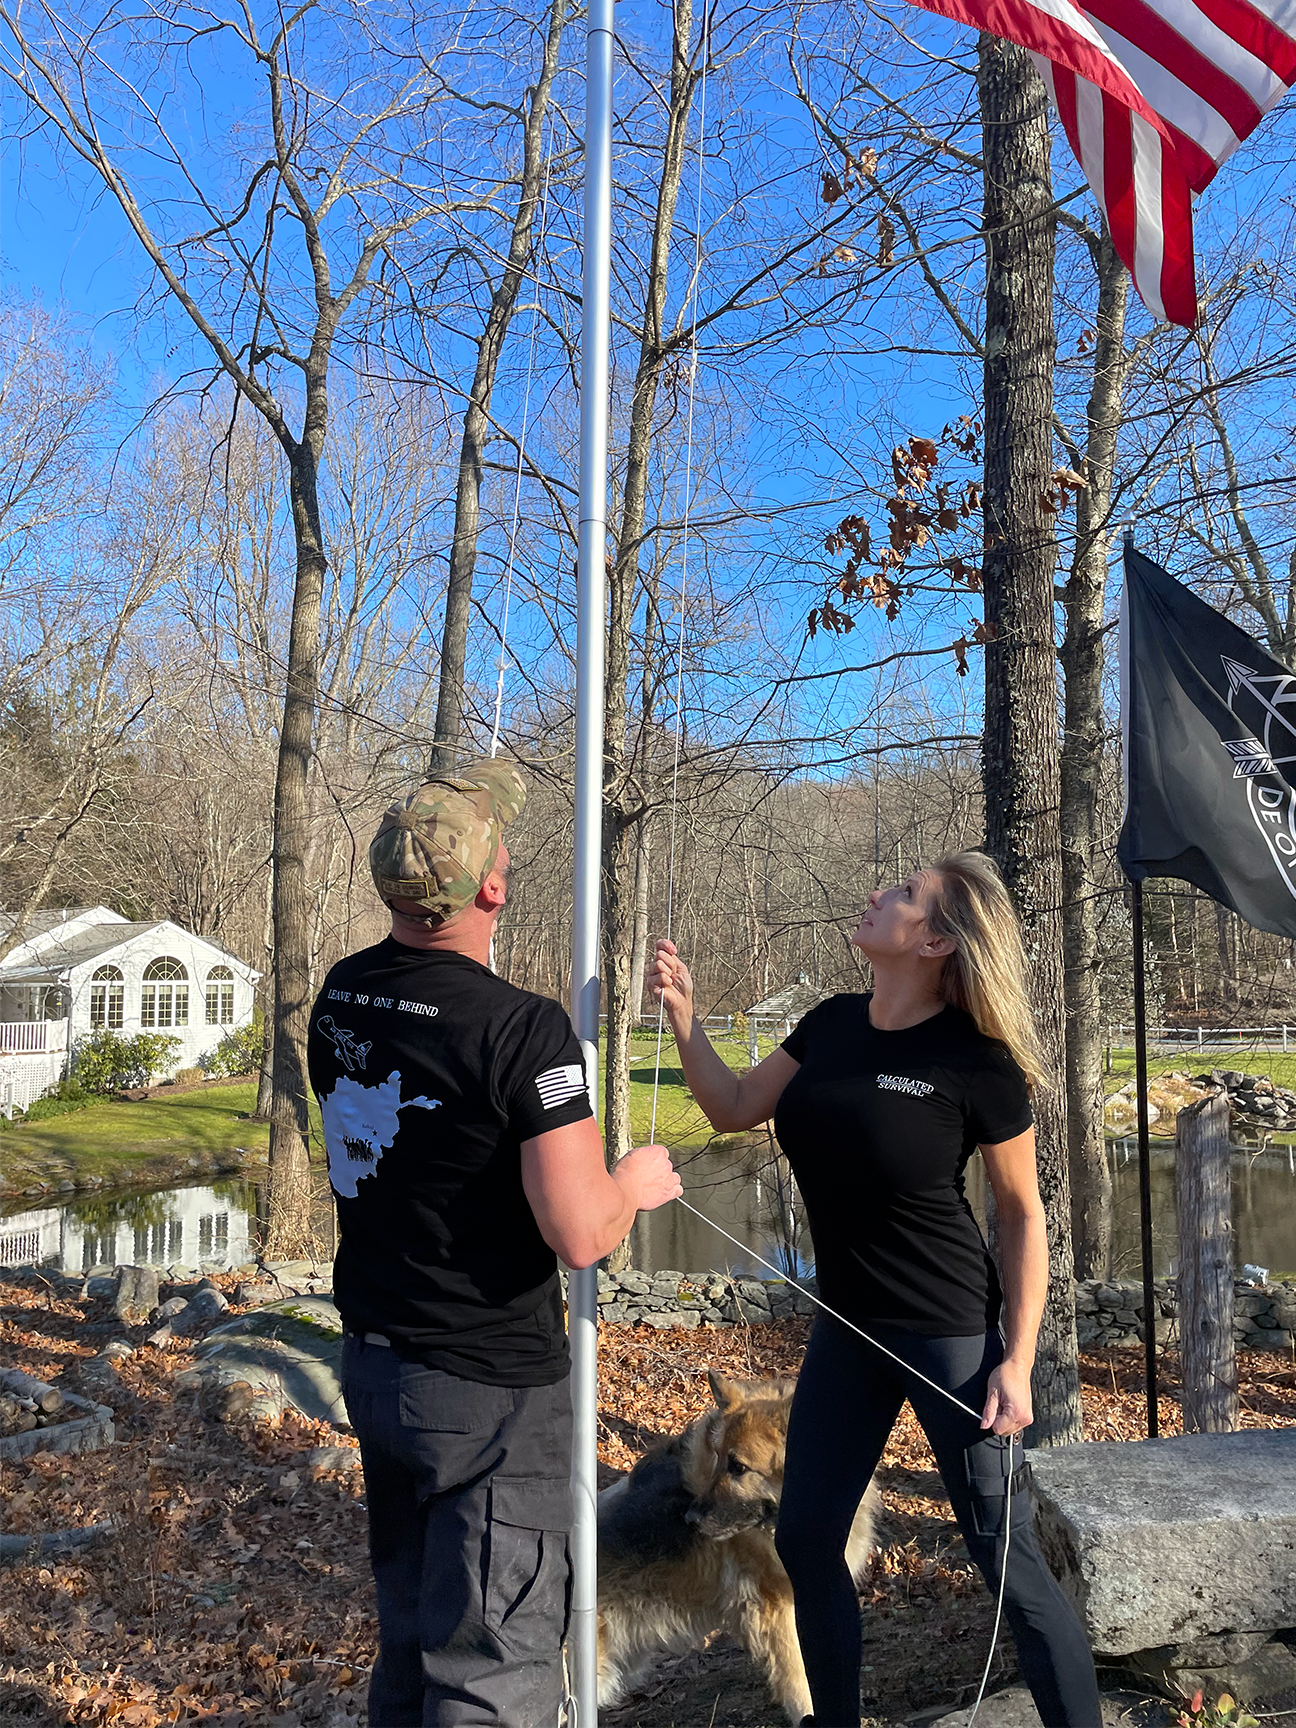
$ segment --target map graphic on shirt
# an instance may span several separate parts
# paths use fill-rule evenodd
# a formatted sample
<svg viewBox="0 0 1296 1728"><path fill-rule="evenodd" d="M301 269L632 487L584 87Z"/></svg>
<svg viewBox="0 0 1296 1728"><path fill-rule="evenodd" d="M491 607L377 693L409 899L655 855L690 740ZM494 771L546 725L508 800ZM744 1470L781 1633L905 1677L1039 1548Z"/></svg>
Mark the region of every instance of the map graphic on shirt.
<svg viewBox="0 0 1296 1728"><path fill-rule="evenodd" d="M332 1187L343 1197L356 1198L359 1179L375 1174L381 1155L392 1145L400 1126L399 1112L406 1108L436 1109L441 1101L424 1097L402 1101L400 1094L400 1072L394 1070L383 1083L367 1087L343 1074L331 1093L319 1097Z"/></svg>

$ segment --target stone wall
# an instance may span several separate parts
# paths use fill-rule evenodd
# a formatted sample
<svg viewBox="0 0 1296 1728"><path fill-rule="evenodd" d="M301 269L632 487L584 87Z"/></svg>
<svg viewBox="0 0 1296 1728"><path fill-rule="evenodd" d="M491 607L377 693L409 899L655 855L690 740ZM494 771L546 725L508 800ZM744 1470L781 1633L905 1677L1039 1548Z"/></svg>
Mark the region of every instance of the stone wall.
<svg viewBox="0 0 1296 1728"><path fill-rule="evenodd" d="M817 1309L807 1292L817 1289L813 1277L801 1285L789 1281L748 1279L710 1271L687 1273L670 1270L653 1274L631 1271L598 1274L599 1317L608 1325L642 1324L657 1328L765 1324L795 1315L811 1317ZM1142 1284L1125 1281L1083 1281L1076 1284L1077 1332L1081 1347L1137 1348L1143 1336ZM1235 1283L1234 1310L1235 1335L1239 1347L1292 1351L1296 1337L1296 1279L1262 1285ZM331 1290L331 1268L298 1261L270 1264L264 1301L291 1293L326 1294ZM1158 1342L1177 1346L1177 1297L1174 1279L1156 1280ZM78 1290L98 1285L91 1293L109 1293L110 1280L25 1267L6 1268L8 1277L39 1276ZM175 1282L196 1279L203 1268L176 1265L165 1274ZM237 1297L240 1302L257 1301L255 1282ZM256 1275L259 1267L250 1263L235 1269Z"/></svg>
<svg viewBox="0 0 1296 1728"><path fill-rule="evenodd" d="M1142 1283L1126 1282L1082 1281L1076 1284L1077 1333L1080 1345L1136 1346L1144 1336ZM1234 1337L1239 1348L1259 1348L1291 1351L1296 1333L1296 1282L1289 1280L1260 1286L1238 1280L1234 1288ZM1175 1279L1157 1279L1154 1285L1157 1306L1156 1333L1157 1341L1177 1345L1178 1298Z"/></svg>
<svg viewBox="0 0 1296 1728"><path fill-rule="evenodd" d="M794 1283L730 1277L720 1273L663 1271L651 1274L632 1270L620 1273L599 1272L599 1318L607 1324L644 1324L656 1328L760 1324L794 1315L812 1315L816 1306L805 1292L816 1287L813 1278L803 1288ZM1135 1347L1143 1337L1143 1297L1139 1282L1078 1281L1076 1288L1078 1342L1083 1346ZM1239 1346L1291 1350L1296 1329L1296 1283L1290 1281L1259 1286L1237 1282L1235 1289L1235 1333ZM1173 1279L1156 1280L1158 1341L1174 1344L1176 1339L1177 1296Z"/></svg>

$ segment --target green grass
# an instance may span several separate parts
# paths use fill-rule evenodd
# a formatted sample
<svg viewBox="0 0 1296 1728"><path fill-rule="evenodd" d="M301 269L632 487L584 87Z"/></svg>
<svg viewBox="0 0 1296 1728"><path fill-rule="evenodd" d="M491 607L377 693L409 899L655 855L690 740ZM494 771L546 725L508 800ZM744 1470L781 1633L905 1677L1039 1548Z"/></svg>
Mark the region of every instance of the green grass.
<svg viewBox="0 0 1296 1728"><path fill-rule="evenodd" d="M252 1081L160 1096L137 1103L103 1100L82 1109L15 1126L0 1137L0 1159L6 1192L19 1191L35 1182L94 1175L111 1185L166 1176L144 1167L242 1148L257 1157L268 1147L268 1125L243 1119L254 1106L255 1088ZM712 1129L684 1085L674 1040L664 1038L656 1124L657 1140L681 1149L705 1145L712 1137ZM656 1052L656 1033L638 1032L631 1039L631 1118L634 1142L644 1143L651 1133ZM749 1059L747 1045L723 1038L715 1046L729 1066L745 1069ZM322 1145L322 1124L312 1099L311 1124L315 1146ZM774 1048L774 1040L761 1040L760 1055Z"/></svg>
<svg viewBox="0 0 1296 1728"><path fill-rule="evenodd" d="M663 1038L657 1103L656 1140L679 1149L703 1146L714 1137L712 1128L686 1088L675 1042L667 1033ZM655 1031L641 1031L631 1035L630 1098L632 1137L636 1144L646 1143L652 1131L653 1086L657 1064ZM712 1038L713 1046L731 1068L745 1070L751 1061L747 1044L732 1038ZM763 1059L780 1041L763 1037L758 1044L758 1056ZM602 1064L600 1072L600 1107L603 1093Z"/></svg>
<svg viewBox="0 0 1296 1728"><path fill-rule="evenodd" d="M68 1115L17 1125L0 1140L5 1189L20 1189L35 1179L96 1174L106 1182L128 1180L134 1167L162 1159L233 1151L241 1147L260 1155L268 1145L268 1126L239 1118L255 1106L255 1084L250 1082L155 1097L136 1103L105 1100Z"/></svg>
<svg viewBox="0 0 1296 1728"><path fill-rule="evenodd" d="M1194 1047L1186 1047L1173 1055L1149 1055L1148 1076L1153 1077L1174 1070L1192 1074L1207 1073L1216 1068L1269 1076L1277 1085L1296 1089L1296 1053L1232 1051L1199 1051ZM1112 1071L1105 1075L1106 1092L1111 1093L1134 1077L1134 1054L1132 1049L1113 1049L1111 1055Z"/></svg>

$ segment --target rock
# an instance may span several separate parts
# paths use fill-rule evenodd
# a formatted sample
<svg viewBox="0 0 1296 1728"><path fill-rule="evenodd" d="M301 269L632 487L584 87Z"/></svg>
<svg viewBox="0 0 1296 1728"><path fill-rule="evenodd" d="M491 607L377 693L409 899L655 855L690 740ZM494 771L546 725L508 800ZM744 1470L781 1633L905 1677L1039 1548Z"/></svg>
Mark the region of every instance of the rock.
<svg viewBox="0 0 1296 1728"><path fill-rule="evenodd" d="M124 1340L114 1339L109 1341L99 1353L99 1358L113 1361L126 1359L134 1354L134 1348Z"/></svg>
<svg viewBox="0 0 1296 1728"><path fill-rule="evenodd" d="M651 1288L651 1281L647 1275L632 1269L621 1272L617 1277L622 1290L635 1295L643 1295L648 1293Z"/></svg>
<svg viewBox="0 0 1296 1728"><path fill-rule="evenodd" d="M220 1291L212 1287L205 1289L200 1289L170 1322L171 1331L175 1336L188 1337L202 1325L228 1309L229 1303Z"/></svg>
<svg viewBox="0 0 1296 1728"><path fill-rule="evenodd" d="M1296 1624L1296 1429L1191 1435L1129 1443L1085 1443L1031 1453L1039 1508L1038 1529L1047 1559L1084 1620L1094 1650L1110 1657L1234 1631L1269 1631Z"/></svg>
<svg viewBox="0 0 1296 1728"><path fill-rule="evenodd" d="M116 1268L116 1288L113 1300L113 1310L116 1317L126 1325L143 1324L158 1304L159 1290L159 1277L157 1267L123 1265Z"/></svg>
<svg viewBox="0 0 1296 1728"><path fill-rule="evenodd" d="M248 1381L239 1379L227 1382L216 1382L210 1387L206 1399L206 1405L211 1415L220 1423L231 1423L246 1415L256 1396L254 1389Z"/></svg>
<svg viewBox="0 0 1296 1728"><path fill-rule="evenodd" d="M233 1305L240 1307L260 1306L272 1302L285 1300L297 1293L277 1278L258 1275L250 1278L245 1278L236 1286L233 1297Z"/></svg>
<svg viewBox="0 0 1296 1728"><path fill-rule="evenodd" d="M202 1387L247 1382L252 1395L244 1410L247 1415L274 1414L289 1406L312 1418L345 1426L346 1414L338 1377L342 1344L342 1323L332 1299L324 1297L297 1297L281 1303L267 1305L226 1322L201 1343L194 1373ZM172 1386L187 1391L192 1383L187 1374L173 1376Z"/></svg>
<svg viewBox="0 0 1296 1728"><path fill-rule="evenodd" d="M339 1446L321 1446L307 1453L304 1462L313 1477L331 1471L348 1471L361 1468L362 1461L359 1449Z"/></svg>
<svg viewBox="0 0 1296 1728"><path fill-rule="evenodd" d="M987 1696L976 1714L977 1728L1040 1728L1040 1719L1029 1693L1024 1687L1016 1686ZM1134 1707L1144 1702L1134 1694L1119 1692L1101 1694L1102 1728L1128 1728ZM920 1723L927 1728L967 1728L972 1712L971 1705L950 1713L923 1712L919 1718L908 1718L912 1728Z"/></svg>
<svg viewBox="0 0 1296 1728"><path fill-rule="evenodd" d="M118 1279L114 1276L91 1275L85 1278L81 1290L81 1298L114 1298L117 1291Z"/></svg>
<svg viewBox="0 0 1296 1728"><path fill-rule="evenodd" d="M1191 1697L1199 1688L1208 1704L1227 1692L1244 1705L1259 1705L1296 1687L1296 1654L1285 1644L1269 1640L1264 1634L1235 1634L1228 1637L1136 1653L1123 1665L1171 1697ZM1207 1663L1202 1657L1220 1655L1221 1660Z"/></svg>
<svg viewBox="0 0 1296 1728"><path fill-rule="evenodd" d="M40 1451L61 1455L81 1453L111 1445L116 1437L112 1411L109 1407L68 1392L64 1401L83 1413L74 1419L46 1428L33 1427L30 1431L11 1434L0 1440L0 1464L9 1463Z"/></svg>
<svg viewBox="0 0 1296 1728"><path fill-rule="evenodd" d="M150 1318L154 1323L166 1322L184 1311L188 1304L188 1298L181 1296L172 1296L155 1308Z"/></svg>

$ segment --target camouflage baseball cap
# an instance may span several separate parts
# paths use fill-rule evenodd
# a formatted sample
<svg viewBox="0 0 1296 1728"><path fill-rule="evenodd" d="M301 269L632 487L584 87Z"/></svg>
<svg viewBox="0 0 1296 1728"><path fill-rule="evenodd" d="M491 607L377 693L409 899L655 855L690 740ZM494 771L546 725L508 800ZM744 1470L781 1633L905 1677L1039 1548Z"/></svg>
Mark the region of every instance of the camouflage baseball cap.
<svg viewBox="0 0 1296 1728"><path fill-rule="evenodd" d="M518 769L505 760L484 758L428 782L387 808L369 851L370 869L378 892L385 901L399 899L419 903L431 913L447 918L470 904L496 861L503 826L522 812L526 798L526 786Z"/></svg>

